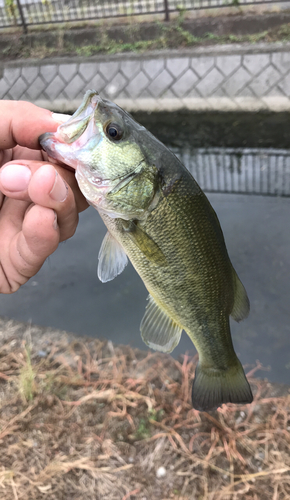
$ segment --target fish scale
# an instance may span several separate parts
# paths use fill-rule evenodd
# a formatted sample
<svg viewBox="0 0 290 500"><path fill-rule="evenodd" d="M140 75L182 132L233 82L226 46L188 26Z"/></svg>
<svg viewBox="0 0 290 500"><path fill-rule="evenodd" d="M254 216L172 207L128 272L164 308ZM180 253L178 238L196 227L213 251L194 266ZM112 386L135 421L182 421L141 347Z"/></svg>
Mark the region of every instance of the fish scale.
<svg viewBox="0 0 290 500"><path fill-rule="evenodd" d="M230 333L229 314L238 321L246 317L249 311L249 303L246 292L230 261L218 219L206 196L188 171L170 151L127 113L110 101L104 100L94 91L88 91L81 106L66 124L61 125L56 134L44 134L40 139L42 147L53 157L76 168L76 177L80 188L86 198L98 211L109 231L100 249L98 275L103 282L112 279L123 270L129 258L149 292L149 298L140 329L144 342L152 348L170 353L179 342L182 330L186 331L198 350L199 358L192 389L192 402L196 409L206 411L216 408L224 403L251 403L252 393L240 362L235 354ZM73 142L74 132L78 142Z"/></svg>

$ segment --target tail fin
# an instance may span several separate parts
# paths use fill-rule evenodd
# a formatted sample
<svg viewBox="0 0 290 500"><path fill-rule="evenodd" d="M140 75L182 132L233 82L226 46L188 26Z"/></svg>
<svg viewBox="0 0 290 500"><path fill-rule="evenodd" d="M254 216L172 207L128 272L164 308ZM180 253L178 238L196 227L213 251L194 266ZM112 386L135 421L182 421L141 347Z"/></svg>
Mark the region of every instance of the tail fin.
<svg viewBox="0 0 290 500"><path fill-rule="evenodd" d="M192 403L194 408L200 411L207 411L216 409L224 403L244 404L251 403L253 399L252 392L243 370L241 363L237 358L237 363L225 370L212 367L208 367L204 368L198 364L196 370L192 388Z"/></svg>

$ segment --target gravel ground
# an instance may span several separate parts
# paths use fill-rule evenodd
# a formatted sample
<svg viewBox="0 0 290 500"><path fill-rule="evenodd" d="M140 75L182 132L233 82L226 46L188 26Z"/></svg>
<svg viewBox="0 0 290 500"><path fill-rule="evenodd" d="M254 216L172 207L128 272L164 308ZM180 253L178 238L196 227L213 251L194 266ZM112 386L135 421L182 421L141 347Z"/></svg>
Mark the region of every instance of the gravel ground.
<svg viewBox="0 0 290 500"><path fill-rule="evenodd" d="M248 375L255 396L252 404L244 406L226 405L212 413L201 413L191 408L190 391L196 360L185 355L178 362L170 356L135 350L127 346L117 346L108 341L78 338L69 333L20 323L0 318L0 493L1 500L36 499L59 500L63 499L84 500L106 499L111 500L210 500L285 499L290 497L290 399L288 387L271 384L252 377L261 366L254 367Z"/></svg>

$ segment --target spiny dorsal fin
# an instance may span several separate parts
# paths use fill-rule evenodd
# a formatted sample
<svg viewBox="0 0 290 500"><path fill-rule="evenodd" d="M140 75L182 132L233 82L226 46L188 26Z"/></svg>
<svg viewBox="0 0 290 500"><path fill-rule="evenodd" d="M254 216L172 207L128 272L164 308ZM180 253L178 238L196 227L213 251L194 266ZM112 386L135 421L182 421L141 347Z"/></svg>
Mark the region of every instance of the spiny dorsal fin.
<svg viewBox="0 0 290 500"><path fill-rule="evenodd" d="M244 319L248 316L250 309L250 305L246 290L241 282L234 269L233 268L234 291L234 303L233 308L231 312L231 315L234 320L238 322Z"/></svg>
<svg viewBox="0 0 290 500"><path fill-rule="evenodd" d="M107 232L103 240L99 253L98 272L98 276L101 282L106 282L112 280L119 274L121 273L127 264L128 260L127 256L123 248L113 236L108 232Z"/></svg>
<svg viewBox="0 0 290 500"><path fill-rule="evenodd" d="M171 352L179 343L182 331L182 328L173 321L160 307L155 301L150 294L148 298L149 302L140 326L141 334L143 341L152 349L164 352Z"/></svg>

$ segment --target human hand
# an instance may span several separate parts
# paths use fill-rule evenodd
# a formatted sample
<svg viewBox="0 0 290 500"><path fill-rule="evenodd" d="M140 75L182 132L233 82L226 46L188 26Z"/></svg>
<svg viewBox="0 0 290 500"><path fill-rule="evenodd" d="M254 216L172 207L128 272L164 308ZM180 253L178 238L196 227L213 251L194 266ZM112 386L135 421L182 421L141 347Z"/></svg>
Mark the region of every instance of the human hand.
<svg viewBox="0 0 290 500"><path fill-rule="evenodd" d="M48 256L54 252L60 242L69 238L74 234L78 221L78 213L86 208L88 204L78 188L73 172L67 170L61 166L46 161L46 154L40 148L38 137L45 132L54 132L62 121L61 115L54 115L49 111L23 101L0 101L0 121L0 171L0 293L13 293L30 278L36 274Z"/></svg>

